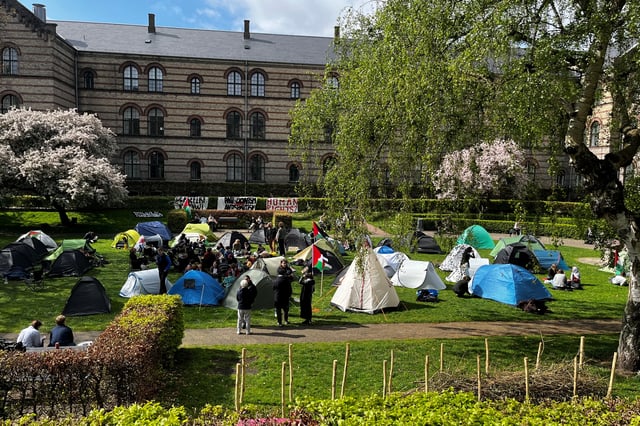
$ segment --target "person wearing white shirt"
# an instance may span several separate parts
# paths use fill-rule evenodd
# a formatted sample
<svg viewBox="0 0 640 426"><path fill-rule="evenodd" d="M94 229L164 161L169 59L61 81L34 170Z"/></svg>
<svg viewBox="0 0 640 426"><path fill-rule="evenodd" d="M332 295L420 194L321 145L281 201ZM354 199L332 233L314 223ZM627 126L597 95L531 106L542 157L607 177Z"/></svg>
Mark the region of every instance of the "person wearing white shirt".
<svg viewBox="0 0 640 426"><path fill-rule="evenodd" d="M628 285L627 284L626 272L625 274L624 270L620 275L617 275L610 279L611 283L615 285L624 286Z"/></svg>
<svg viewBox="0 0 640 426"><path fill-rule="evenodd" d="M17 339L17 343L21 343L25 347L42 347L44 342L45 337L40 335L39 329L42 324L40 320L33 320L30 326L22 330L19 334Z"/></svg>
<svg viewBox="0 0 640 426"><path fill-rule="evenodd" d="M567 287L567 278L563 270L562 269L558 269L558 270L551 281L552 287L555 289L566 289Z"/></svg>

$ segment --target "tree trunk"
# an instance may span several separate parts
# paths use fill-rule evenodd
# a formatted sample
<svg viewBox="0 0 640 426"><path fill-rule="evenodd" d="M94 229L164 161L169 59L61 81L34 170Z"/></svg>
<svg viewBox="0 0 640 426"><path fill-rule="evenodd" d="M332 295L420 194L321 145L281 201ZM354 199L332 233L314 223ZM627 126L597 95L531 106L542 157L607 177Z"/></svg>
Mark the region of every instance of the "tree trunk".
<svg viewBox="0 0 640 426"><path fill-rule="evenodd" d="M60 221L62 225L62 226L67 227L71 225L71 221L68 215L65 207L59 204L54 202L52 205L59 215Z"/></svg>

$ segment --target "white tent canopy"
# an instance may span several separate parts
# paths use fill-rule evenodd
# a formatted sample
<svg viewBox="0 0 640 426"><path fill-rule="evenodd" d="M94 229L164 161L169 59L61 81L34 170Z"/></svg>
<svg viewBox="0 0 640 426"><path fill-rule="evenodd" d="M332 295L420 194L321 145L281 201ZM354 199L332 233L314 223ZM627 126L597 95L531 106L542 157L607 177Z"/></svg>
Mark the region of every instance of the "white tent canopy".
<svg viewBox="0 0 640 426"><path fill-rule="evenodd" d="M389 309L394 309L398 307L400 301L395 289L386 274L376 255L373 250L368 249L360 263L355 259L342 278L340 284L331 300L332 305L343 311L362 312L371 314Z"/></svg>
<svg viewBox="0 0 640 426"><path fill-rule="evenodd" d="M159 272L157 268L138 271L130 272L125 282L120 291L119 295L122 297L130 298L137 295L154 294L159 294L160 290L160 285ZM167 291L171 288L172 284L168 279L165 282Z"/></svg>
<svg viewBox="0 0 640 426"><path fill-rule="evenodd" d="M391 278L396 272L400 267L400 265L406 260L410 258L407 255L401 252L383 253L374 249L378 258L386 273L387 277Z"/></svg>
<svg viewBox="0 0 640 426"><path fill-rule="evenodd" d="M436 272L432 262L407 259L401 263L399 268L391 279L393 285L416 289L424 289L445 290L446 286Z"/></svg>

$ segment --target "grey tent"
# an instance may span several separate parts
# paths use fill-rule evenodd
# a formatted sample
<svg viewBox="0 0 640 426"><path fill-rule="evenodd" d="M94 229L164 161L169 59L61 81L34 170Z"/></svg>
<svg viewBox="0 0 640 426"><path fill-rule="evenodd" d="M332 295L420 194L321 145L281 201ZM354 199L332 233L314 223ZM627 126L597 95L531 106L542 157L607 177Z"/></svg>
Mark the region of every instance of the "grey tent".
<svg viewBox="0 0 640 426"><path fill-rule="evenodd" d="M250 236L248 241L252 244L260 244L264 245L267 244L267 239L265 233L265 229L267 228L259 228L252 232Z"/></svg>
<svg viewBox="0 0 640 426"><path fill-rule="evenodd" d="M34 248L26 244L15 242L17 243L11 243L4 247L0 252L0 274L7 278L14 278L19 279L26 278L34 267L39 264L42 258L36 251Z"/></svg>
<svg viewBox="0 0 640 426"><path fill-rule="evenodd" d="M111 312L111 304L104 287L96 278L88 276L82 276L72 289L69 297L62 312L63 315L70 316L76 316L91 315Z"/></svg>
<svg viewBox="0 0 640 426"><path fill-rule="evenodd" d="M237 240L239 240L243 247L248 240L243 234L237 231L229 231L231 232L226 232L219 238L218 243L223 245L224 248L231 247L233 243Z"/></svg>
<svg viewBox="0 0 640 426"><path fill-rule="evenodd" d="M514 243L506 246L501 250L499 251L494 260L494 264L512 264L520 266L531 271L539 269L539 263L534 253L525 245L521 243Z"/></svg>
<svg viewBox="0 0 640 426"><path fill-rule="evenodd" d="M295 247L298 251L303 249L311 245L311 241L309 237L296 228L291 228L285 237L285 246L287 251L291 250Z"/></svg>
<svg viewBox="0 0 640 426"><path fill-rule="evenodd" d="M262 309L274 309L273 286L273 281L266 271L254 269L250 269L239 276L227 290L227 294L222 303L222 305L228 308L237 310L237 302L236 295L241 283L245 276L249 276L254 284L257 288L257 296L252 308L257 310Z"/></svg>

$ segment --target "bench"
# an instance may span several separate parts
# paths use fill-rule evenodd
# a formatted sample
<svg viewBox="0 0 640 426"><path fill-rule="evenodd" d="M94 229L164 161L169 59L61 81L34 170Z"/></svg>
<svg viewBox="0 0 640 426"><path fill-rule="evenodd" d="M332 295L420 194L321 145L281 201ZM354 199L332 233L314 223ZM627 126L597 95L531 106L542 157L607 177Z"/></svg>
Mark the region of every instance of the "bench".
<svg viewBox="0 0 640 426"><path fill-rule="evenodd" d="M219 227L226 226L233 227L237 227L239 221L239 217L226 217L225 216L217 218L218 225Z"/></svg>

